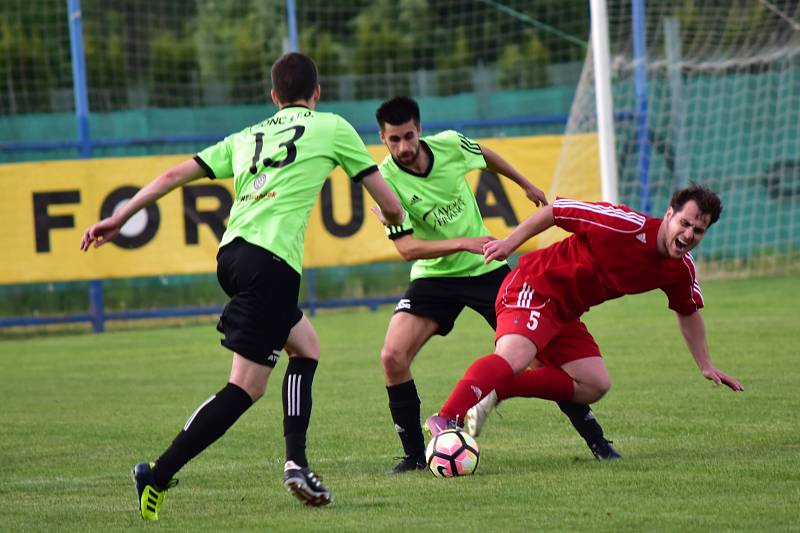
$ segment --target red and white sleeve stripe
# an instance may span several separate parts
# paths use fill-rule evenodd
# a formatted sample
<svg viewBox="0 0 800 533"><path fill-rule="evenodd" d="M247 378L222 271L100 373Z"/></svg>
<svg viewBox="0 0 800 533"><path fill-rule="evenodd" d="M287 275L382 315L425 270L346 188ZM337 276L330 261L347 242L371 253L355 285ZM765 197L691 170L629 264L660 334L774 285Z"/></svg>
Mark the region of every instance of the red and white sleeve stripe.
<svg viewBox="0 0 800 533"><path fill-rule="evenodd" d="M623 233L633 233L641 231L646 221L646 217L623 206L617 206L603 202L586 202L562 198L558 198L553 203L553 212L556 225L573 233L587 230L592 226L599 227Z"/></svg>
<svg viewBox="0 0 800 533"><path fill-rule="evenodd" d="M687 253L683 259L684 263L689 271L692 283L691 293L690 297L692 302L696 305L697 309L704 307L704 301L699 283L696 276L696 267L691 254Z"/></svg>

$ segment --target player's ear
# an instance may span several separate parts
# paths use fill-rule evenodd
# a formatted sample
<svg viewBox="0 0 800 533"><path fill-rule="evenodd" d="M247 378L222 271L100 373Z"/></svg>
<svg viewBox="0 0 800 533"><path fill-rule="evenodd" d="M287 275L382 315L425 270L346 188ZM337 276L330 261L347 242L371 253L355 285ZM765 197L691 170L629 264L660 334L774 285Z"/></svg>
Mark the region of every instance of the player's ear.
<svg viewBox="0 0 800 533"><path fill-rule="evenodd" d="M280 105L281 105L276 92L275 89L271 89L270 94L272 101L276 106L280 107Z"/></svg>
<svg viewBox="0 0 800 533"><path fill-rule="evenodd" d="M669 220L671 219L674 213L674 211L672 207L668 207L664 217L664 219L668 221Z"/></svg>
<svg viewBox="0 0 800 533"><path fill-rule="evenodd" d="M321 96L321 87L318 83L315 88L313 98L316 100L314 101L319 101Z"/></svg>

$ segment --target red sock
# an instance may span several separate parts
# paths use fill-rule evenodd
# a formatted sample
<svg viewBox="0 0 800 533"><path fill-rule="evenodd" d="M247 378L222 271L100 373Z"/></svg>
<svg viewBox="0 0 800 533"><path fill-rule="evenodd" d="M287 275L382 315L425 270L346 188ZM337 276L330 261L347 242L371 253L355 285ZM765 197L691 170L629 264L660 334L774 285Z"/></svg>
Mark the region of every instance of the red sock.
<svg viewBox="0 0 800 533"><path fill-rule="evenodd" d="M463 377L456 385L438 415L463 421L467 411L481 399L503 382L508 381L513 375L513 370L506 360L496 354L491 354L477 360L468 368Z"/></svg>
<svg viewBox="0 0 800 533"><path fill-rule="evenodd" d="M572 378L560 368L554 367L539 367L534 369L527 369L505 381L495 388L499 400L504 400L513 397L534 397L556 401L571 401L574 393L574 384Z"/></svg>

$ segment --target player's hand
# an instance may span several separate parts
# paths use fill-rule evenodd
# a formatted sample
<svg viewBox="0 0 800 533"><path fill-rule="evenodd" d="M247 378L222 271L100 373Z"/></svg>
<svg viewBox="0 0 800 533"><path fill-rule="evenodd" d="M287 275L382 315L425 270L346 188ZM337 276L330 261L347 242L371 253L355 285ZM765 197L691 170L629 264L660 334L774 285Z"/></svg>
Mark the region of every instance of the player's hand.
<svg viewBox="0 0 800 533"><path fill-rule="evenodd" d="M543 191L531 183L529 181L523 188L525 192L527 198L532 202L538 207L548 205L548 202L546 196Z"/></svg>
<svg viewBox="0 0 800 533"><path fill-rule="evenodd" d="M481 237L477 237L463 238L462 241L463 251L469 252L482 255L485 252L483 252L485 244L496 239L491 236L483 236Z"/></svg>
<svg viewBox="0 0 800 533"><path fill-rule="evenodd" d="M494 260L502 261L508 258L514 250L511 244L505 240L499 239L488 241L483 247L483 252L485 260L487 264Z"/></svg>
<svg viewBox="0 0 800 533"><path fill-rule="evenodd" d="M712 367L703 370L702 373L705 378L712 381L717 385L723 384L725 385L734 391L743 391L744 389L742 385L735 379L712 366Z"/></svg>
<svg viewBox="0 0 800 533"><path fill-rule="evenodd" d="M82 251L86 252L93 243L95 249L103 245L112 240L119 234L121 225L117 220L112 217L108 217L93 225L86 230L81 240L80 246Z"/></svg>

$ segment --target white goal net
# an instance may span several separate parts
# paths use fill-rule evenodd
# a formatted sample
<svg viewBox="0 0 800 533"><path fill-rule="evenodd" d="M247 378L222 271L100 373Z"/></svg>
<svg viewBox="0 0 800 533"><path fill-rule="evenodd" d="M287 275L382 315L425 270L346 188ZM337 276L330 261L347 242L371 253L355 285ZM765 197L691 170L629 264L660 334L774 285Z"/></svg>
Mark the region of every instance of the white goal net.
<svg viewBox="0 0 800 533"><path fill-rule="evenodd" d="M800 9L796 0L768 0L647 1L641 17L634 17L631 0L608 0L610 63L620 202L655 216L662 216L673 191L692 181L705 185L720 193L725 211L695 255L704 274L761 274L800 270L800 23ZM597 159L597 129L593 64L590 49L571 112L564 149L555 180L555 194L585 198L600 198L599 165L591 166L596 175L587 175L585 161Z"/></svg>

